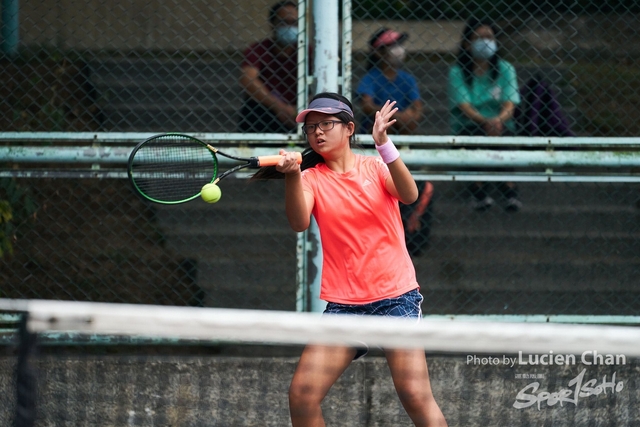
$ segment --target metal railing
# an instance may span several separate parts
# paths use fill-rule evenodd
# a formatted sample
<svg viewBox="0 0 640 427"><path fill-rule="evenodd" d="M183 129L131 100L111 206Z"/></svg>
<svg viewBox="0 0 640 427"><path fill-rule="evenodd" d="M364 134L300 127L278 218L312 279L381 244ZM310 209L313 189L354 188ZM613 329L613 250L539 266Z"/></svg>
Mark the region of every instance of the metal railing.
<svg viewBox="0 0 640 427"><path fill-rule="evenodd" d="M185 213L167 212L145 205L134 196L123 181L126 176L125 165L133 144L150 136L146 133L31 134L27 133L2 133L0 140L11 143L11 147L0 147L0 156L18 167L2 170L0 177L11 178L19 183L23 180L36 188L41 180L53 182L54 186L62 188L57 182L65 182L66 194L73 194L74 181L86 182L87 178L98 183L91 188L106 188L118 213L124 205L138 206L132 210L140 215L133 218L123 216L122 221L129 221L132 227L139 228L139 220L149 225L154 233L166 234L153 244L166 251L167 242L172 241L173 253L190 246L190 238L203 239L203 248L211 240L210 250L226 252L240 258L253 256L255 261L266 255L254 247L251 255L247 255L253 236L246 232L248 227L257 235L267 233L267 253L288 232L281 205L274 200L282 195L277 183L255 183L263 186L258 190L240 183L245 180L231 180L232 188L226 192L223 202L213 207L195 202L186 208ZM462 229L457 229L458 239L477 239L461 251L484 252L482 236L491 237L492 229L483 229L488 223L513 222L513 217L501 218L498 212L492 219L468 209L463 183L480 180L497 182L512 181L545 187L536 187L535 192L543 194L548 185L564 186L573 183L584 185L611 186L633 194L633 183L640 181L640 176L632 170L640 166L640 154L637 150L640 140L631 138L598 140L590 138L551 138L529 139L515 138L511 140L476 137L425 137L421 142L419 137L397 137L403 158L418 181L430 180L437 186L449 186L436 204L447 204L445 217L453 212ZM594 235L588 221L597 220L592 225L602 225L607 214L614 220L618 208L626 217L633 216L633 207L622 208L614 206L606 207L607 201L603 200L600 208L602 218L580 219L581 213L588 211L588 205L580 210L569 203L564 206L550 206L547 202L537 207L534 199L531 207L534 213L527 213L528 207L513 215L539 215L542 238L551 241L572 239L577 241L557 250L571 250L571 245L580 245L582 240ZM215 305L229 306L286 309L304 309L310 291L309 269L307 251L315 250L312 242L307 244L305 252L289 233L287 251L290 255L284 263L294 263L296 267L289 266L289 277L275 278L290 283L288 290L278 289L281 294L272 296L277 303L269 303L267 299L261 299L260 303L248 304L226 290L217 290ZM474 294L477 290L492 292L502 292L519 268L518 260L500 267L514 269L499 276L503 283L487 284L485 289L465 290L472 281L472 276L462 264L458 264L461 271L456 271L454 266L462 260L451 260L451 253L437 257L447 245L446 239L456 235L447 229L437 244L436 236L431 236L429 256L435 258L428 260L421 256L415 258L418 270L439 265L448 275L436 279L441 283L425 283L425 293L433 292L435 298L447 298L438 288L455 278L460 281L457 292ZM200 138L227 146L228 151L239 155L272 153L279 147L302 147L303 143L289 135L254 135L252 141L242 141L242 135L196 134ZM624 237L629 247L623 251L631 253L638 244L636 225L630 223L624 233L618 225L611 230L595 230L606 243L606 251L617 251L617 260L606 271L610 274L618 265L620 277L609 279L629 282L639 266L612 244ZM191 284L184 284L184 277L176 279L171 273L167 277L187 288L194 286L187 294L172 302L180 304L212 304L212 299L205 294L220 284L198 285L198 279L190 278ZM6 278L10 295L17 297L29 295L28 282L15 271L15 276ZM514 228L503 228L502 235L493 243L499 245L494 249L500 253L500 240L518 239L518 235L527 236L535 226L529 229L523 224L513 224ZM595 242L589 259L578 257L573 261L574 272L584 268L584 262L605 261L613 254L599 251ZM574 220L584 224L567 234L562 232L563 228L573 228L571 222L544 232L545 218L553 218L555 212L565 212L557 215L557 221ZM544 313L565 314L562 307L545 311L543 302L537 301L535 311L528 312L521 308L504 314L523 316ZM499 314L480 300L470 311L464 308L443 313L457 315L468 313ZM241 275L231 280L244 280L249 289L255 289L265 277L258 272L254 274ZM579 282L556 274L557 280L563 280L562 288L578 291L583 284ZM196 214L203 210L214 211L216 226L206 231L198 231L207 220L207 212ZM606 317L629 312L638 301L633 299L625 301L630 305L621 311L606 310ZM203 271L214 272L221 268L229 268L232 258L228 258L225 264L201 267ZM93 223L96 228L104 221L100 216L110 215L98 206ZM252 203L258 203L261 209L271 209L261 218L256 219ZM48 240L52 251L65 251L63 241ZM233 228L224 231L226 241L216 250L217 233L229 226ZM516 299L530 292L525 288L511 291L507 299ZM109 300L135 302L138 297L113 295ZM367 137L362 137L363 153L374 154ZM172 285L156 284L167 291L159 299L169 301ZM569 308L567 315L591 314L604 316L603 312L585 313L575 308ZM529 256L534 259L543 255L533 242ZM174 269L189 278L189 268L180 267L181 260ZM233 194L236 188L250 197L247 202ZM487 150L477 149L481 144L498 145L499 149ZM148 280L147 286L154 287L153 280L164 280L165 273ZM55 146L37 146L37 142L57 141ZM24 244L20 249L28 252L41 250ZM105 182L123 182L117 185L118 190L111 189ZM444 302L437 299L430 302L430 306L438 307ZM570 147L572 151L553 151L556 147L563 148ZM230 211L216 212L230 203ZM13 267L5 261L4 274ZM36 203L43 206L54 201L41 202L35 197ZM196 253L201 262L209 255ZM478 227L469 229L468 224L477 221ZM71 277L65 276L72 287L76 285ZM74 204L84 211L81 199ZM48 294L44 292L32 297L45 298ZM279 226L274 228L264 226L276 222ZM106 240L117 241L119 237L114 235ZM298 245L298 262L293 256ZM566 212L576 211L575 215L566 217ZM527 151L520 150L524 142L527 146ZM104 287L98 280L93 286ZM61 218L50 218L55 222L61 222ZM598 285L594 287L593 293L598 294ZM94 215L90 209L83 215ZM297 303L293 297L289 293L297 294ZM507 173L499 169L512 168ZM267 230L257 230L252 224ZM88 253L96 249L87 246ZM501 264L496 259L488 263ZM96 204L87 200L88 207ZM228 215L238 216L231 221ZM66 218L62 210L56 212ZM198 266L198 259L190 261ZM481 167L482 171L468 170ZM556 197L562 198L563 189ZM284 299L291 302L280 305ZM432 225L433 233L439 230ZM252 197L262 197L257 202ZM150 216L144 211L154 211ZM107 248L114 243L107 241ZM28 146L16 145L28 142ZM427 260L429 265L420 266ZM117 243L111 251L116 252ZM188 217L197 214L197 219ZM90 242L99 245L105 242ZM141 299L146 302L158 301Z"/></svg>

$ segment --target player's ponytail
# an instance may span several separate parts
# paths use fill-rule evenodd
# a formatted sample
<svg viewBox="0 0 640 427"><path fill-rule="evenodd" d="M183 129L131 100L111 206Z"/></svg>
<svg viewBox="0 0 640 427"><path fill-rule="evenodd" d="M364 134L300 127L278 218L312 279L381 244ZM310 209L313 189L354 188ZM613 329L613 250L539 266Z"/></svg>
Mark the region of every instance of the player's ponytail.
<svg viewBox="0 0 640 427"><path fill-rule="evenodd" d="M324 163L324 158L310 147L307 147L302 154L302 159L301 170L303 170L315 167L318 163ZM284 175L276 170L274 165L262 168L252 176L251 180L264 179L283 179ZM323 98L327 98L336 100L348 105L353 112L353 107L350 101L345 97L337 93L329 92L323 92L314 96L310 102L316 99ZM353 122L354 124L354 132L350 138L350 145L355 147L355 120L353 116L346 112L341 112L334 114L337 119L346 124Z"/></svg>

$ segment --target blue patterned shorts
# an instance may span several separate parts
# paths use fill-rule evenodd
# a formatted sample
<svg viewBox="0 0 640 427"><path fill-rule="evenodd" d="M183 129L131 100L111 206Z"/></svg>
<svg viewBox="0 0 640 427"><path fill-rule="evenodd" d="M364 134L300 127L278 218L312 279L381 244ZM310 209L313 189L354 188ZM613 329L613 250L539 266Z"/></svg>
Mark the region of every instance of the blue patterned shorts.
<svg viewBox="0 0 640 427"><path fill-rule="evenodd" d="M421 306L424 297L419 293L418 289L415 289L397 297L385 299L370 303L357 305L328 302L324 314L330 314L368 315L407 318L418 318L422 317Z"/></svg>
<svg viewBox="0 0 640 427"><path fill-rule="evenodd" d="M357 305L328 302L323 314L344 314L362 316L380 316L404 318L415 318L418 322L422 317L421 305L423 298L417 288L397 297L385 299L370 303ZM357 353L354 360L364 356L368 351L366 344L362 343L363 345L356 348Z"/></svg>

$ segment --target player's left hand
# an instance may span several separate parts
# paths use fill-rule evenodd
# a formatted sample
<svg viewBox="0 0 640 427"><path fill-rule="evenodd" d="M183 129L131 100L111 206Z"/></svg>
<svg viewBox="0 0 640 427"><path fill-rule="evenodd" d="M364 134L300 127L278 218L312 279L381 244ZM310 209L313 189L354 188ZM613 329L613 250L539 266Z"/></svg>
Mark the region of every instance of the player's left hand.
<svg viewBox="0 0 640 427"><path fill-rule="evenodd" d="M387 142L388 137L387 135L387 131L396 121L396 119L392 119L393 115L399 110L395 106L396 102L387 100L383 107L375 113L375 121L372 130L372 136L376 145L382 145Z"/></svg>

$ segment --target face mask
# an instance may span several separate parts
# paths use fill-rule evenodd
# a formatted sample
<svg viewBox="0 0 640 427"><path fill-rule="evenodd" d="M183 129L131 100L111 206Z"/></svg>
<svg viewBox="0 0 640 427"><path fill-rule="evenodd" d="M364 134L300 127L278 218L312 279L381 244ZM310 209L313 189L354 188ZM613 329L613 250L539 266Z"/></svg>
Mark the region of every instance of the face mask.
<svg viewBox="0 0 640 427"><path fill-rule="evenodd" d="M283 45L287 45L296 44L298 35L298 28L295 26L289 26L285 27L276 27L276 39L279 43Z"/></svg>
<svg viewBox="0 0 640 427"><path fill-rule="evenodd" d="M496 54L497 50L497 45L495 41L490 39L476 39L471 44L471 53L473 58L487 60L491 58Z"/></svg>
<svg viewBox="0 0 640 427"><path fill-rule="evenodd" d="M388 50L388 61L391 65L398 66L402 65L405 59L406 55L406 50L401 46L394 46Z"/></svg>

